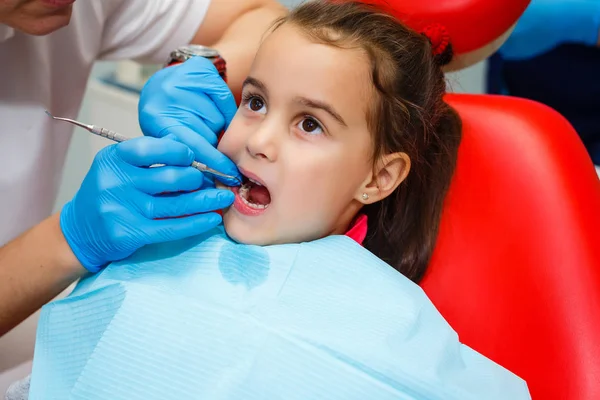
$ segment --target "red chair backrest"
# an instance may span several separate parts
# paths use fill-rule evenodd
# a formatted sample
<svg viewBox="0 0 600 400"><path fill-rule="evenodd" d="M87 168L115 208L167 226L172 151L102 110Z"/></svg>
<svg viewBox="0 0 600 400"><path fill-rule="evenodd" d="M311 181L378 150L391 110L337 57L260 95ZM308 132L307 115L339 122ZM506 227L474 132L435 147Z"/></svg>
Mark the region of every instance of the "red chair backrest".
<svg viewBox="0 0 600 400"><path fill-rule="evenodd" d="M462 115L464 130L457 168L442 220L439 237L430 268L421 286L460 336L462 342L507 368L526 380L534 400L585 400L600 399L600 183L588 155L573 129L563 117L546 106L527 100L498 96L455 94L446 98Z"/></svg>

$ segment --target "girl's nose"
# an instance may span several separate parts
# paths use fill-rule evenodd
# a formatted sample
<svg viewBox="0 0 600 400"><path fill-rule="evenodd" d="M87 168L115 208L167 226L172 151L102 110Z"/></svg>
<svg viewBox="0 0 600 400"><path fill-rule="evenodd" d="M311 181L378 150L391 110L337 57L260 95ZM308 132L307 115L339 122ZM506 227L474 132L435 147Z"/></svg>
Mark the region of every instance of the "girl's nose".
<svg viewBox="0 0 600 400"><path fill-rule="evenodd" d="M278 147L282 129L275 126L274 121L270 122L265 119L261 124L248 138L246 144L246 148L249 154L254 158L261 158L272 162L277 159Z"/></svg>

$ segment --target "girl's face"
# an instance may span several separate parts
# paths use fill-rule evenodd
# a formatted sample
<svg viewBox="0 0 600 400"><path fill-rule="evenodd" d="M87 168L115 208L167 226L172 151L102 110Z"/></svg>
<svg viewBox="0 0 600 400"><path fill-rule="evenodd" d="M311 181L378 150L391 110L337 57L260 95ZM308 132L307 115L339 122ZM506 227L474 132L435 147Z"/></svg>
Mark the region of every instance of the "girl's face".
<svg viewBox="0 0 600 400"><path fill-rule="evenodd" d="M366 185L373 179L372 138L367 126L367 110L373 93L367 56L358 50L341 49L312 42L291 25L285 24L266 38L259 50L243 89L241 106L217 148L235 162L244 176L255 182L233 190L236 194L235 204L223 213L225 230L233 239L243 243L262 245L307 241L333 234L343 234L365 201L362 196Z"/></svg>

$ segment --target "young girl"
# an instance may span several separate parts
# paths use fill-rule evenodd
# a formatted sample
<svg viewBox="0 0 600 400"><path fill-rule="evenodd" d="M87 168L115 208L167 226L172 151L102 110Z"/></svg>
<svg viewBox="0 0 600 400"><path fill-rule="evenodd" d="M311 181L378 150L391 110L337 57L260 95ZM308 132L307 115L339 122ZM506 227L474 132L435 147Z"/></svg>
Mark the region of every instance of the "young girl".
<svg viewBox="0 0 600 400"><path fill-rule="evenodd" d="M418 282L425 272L435 244L443 202L454 170L461 133L461 122L455 111L444 102L445 82L440 63L450 60L448 47L436 57L427 37L412 31L389 17L356 4L330 4L326 2L311 2L300 7L278 23L259 49L249 77L244 82L241 107L218 148L234 161L249 182L240 189L233 189L237 197L234 207L224 214L225 230L237 242L260 245L308 241L345 232L352 226L367 227L364 246L413 281Z"/></svg>
<svg viewBox="0 0 600 400"><path fill-rule="evenodd" d="M225 234L220 230L183 241L147 247L80 284L69 298L45 306L40 322L30 398L132 399L136 398L263 399L529 399L526 385L518 378L457 341L457 337L414 282L423 277L435 243L443 201L451 179L460 140L461 123L457 115L442 99L446 88L440 64L449 60L450 47L434 50L426 36L413 31L375 9L355 3L313 2L300 6L274 26L262 44L243 89L243 102L218 147L237 164L246 182L240 187L230 188L236 195L235 204L223 214Z"/></svg>

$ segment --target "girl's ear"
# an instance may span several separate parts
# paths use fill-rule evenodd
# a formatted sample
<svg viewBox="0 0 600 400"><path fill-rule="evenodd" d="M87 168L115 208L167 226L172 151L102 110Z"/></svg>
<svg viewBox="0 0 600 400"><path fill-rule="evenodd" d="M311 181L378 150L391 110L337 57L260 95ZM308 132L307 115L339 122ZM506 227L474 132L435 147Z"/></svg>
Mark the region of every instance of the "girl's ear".
<svg viewBox="0 0 600 400"><path fill-rule="evenodd" d="M405 153L399 152L382 156L375 165L372 174L361 186L355 197L355 199L364 204L371 204L382 200L389 196L406 178L410 170L411 164L410 157Z"/></svg>

